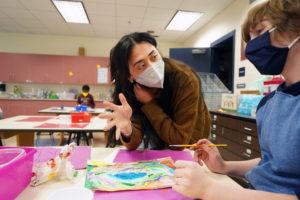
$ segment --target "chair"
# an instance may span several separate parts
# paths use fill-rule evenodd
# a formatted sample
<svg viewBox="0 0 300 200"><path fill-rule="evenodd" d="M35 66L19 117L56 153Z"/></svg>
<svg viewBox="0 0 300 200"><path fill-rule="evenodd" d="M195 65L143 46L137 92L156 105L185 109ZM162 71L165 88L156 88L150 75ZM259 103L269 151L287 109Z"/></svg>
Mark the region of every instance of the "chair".
<svg viewBox="0 0 300 200"><path fill-rule="evenodd" d="M69 145L73 134L75 135L74 137L76 136L77 145L79 146L80 145L80 141L81 137L84 137L88 146L89 146L89 137L88 137L86 132L69 132L69 137L67 142Z"/></svg>
<svg viewBox="0 0 300 200"><path fill-rule="evenodd" d="M38 141L40 140L40 136L42 132L38 132L36 133L37 137L36 141L35 144L36 142L35 146L38 146ZM49 132L49 133L51 140L51 145L54 145L54 139L53 132Z"/></svg>

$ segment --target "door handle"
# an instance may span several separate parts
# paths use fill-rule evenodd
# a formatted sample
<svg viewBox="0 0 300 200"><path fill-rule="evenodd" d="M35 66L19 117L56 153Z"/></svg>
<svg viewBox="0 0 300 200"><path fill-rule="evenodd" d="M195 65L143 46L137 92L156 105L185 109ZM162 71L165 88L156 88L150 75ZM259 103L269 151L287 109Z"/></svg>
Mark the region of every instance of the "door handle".
<svg viewBox="0 0 300 200"><path fill-rule="evenodd" d="M252 129L247 127L244 127L244 130L251 131L252 131Z"/></svg>
<svg viewBox="0 0 300 200"><path fill-rule="evenodd" d="M249 158L252 156L250 155L249 154L244 152L243 155Z"/></svg>
<svg viewBox="0 0 300 200"><path fill-rule="evenodd" d="M251 143L251 142L247 140L243 140L243 142L250 145Z"/></svg>

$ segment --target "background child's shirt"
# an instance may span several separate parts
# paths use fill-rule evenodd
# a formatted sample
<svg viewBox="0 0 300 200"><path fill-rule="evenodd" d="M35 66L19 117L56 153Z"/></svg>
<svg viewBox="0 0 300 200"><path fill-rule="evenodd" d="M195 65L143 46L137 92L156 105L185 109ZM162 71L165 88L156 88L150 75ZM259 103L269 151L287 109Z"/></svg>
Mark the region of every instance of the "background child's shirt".
<svg viewBox="0 0 300 200"><path fill-rule="evenodd" d="M88 107L95 108L95 103L92 95L90 94L86 95L88 96L83 96L81 93L80 96L79 95L77 102L79 103L77 104L87 105Z"/></svg>

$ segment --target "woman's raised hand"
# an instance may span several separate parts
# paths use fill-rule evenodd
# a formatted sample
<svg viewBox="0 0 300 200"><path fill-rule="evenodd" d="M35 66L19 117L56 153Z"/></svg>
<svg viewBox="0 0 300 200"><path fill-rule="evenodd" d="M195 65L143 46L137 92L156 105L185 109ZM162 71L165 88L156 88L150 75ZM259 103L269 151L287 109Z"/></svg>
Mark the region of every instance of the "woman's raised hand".
<svg viewBox="0 0 300 200"><path fill-rule="evenodd" d="M100 114L99 117L103 119L108 119L108 123L104 129L106 131L110 129L114 126L116 126L116 139L117 141L120 137L121 132L126 136L130 136L132 132L132 127L130 119L132 114L132 109L128 103L127 102L125 97L121 92L119 95L119 100L120 98L121 105L116 105L110 102L104 102L105 107L113 111L111 112L107 112L103 114Z"/></svg>

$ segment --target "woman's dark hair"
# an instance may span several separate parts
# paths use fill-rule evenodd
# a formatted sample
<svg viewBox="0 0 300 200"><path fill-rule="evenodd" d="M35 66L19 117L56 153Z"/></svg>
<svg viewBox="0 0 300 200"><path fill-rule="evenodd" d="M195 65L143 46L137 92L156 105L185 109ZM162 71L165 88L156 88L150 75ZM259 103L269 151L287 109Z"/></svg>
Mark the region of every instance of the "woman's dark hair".
<svg viewBox="0 0 300 200"><path fill-rule="evenodd" d="M83 85L82 90L84 90L89 91L90 89L88 85Z"/></svg>
<svg viewBox="0 0 300 200"><path fill-rule="evenodd" d="M144 145L147 149L149 141L151 146L155 148L162 148L163 142L158 136L155 132L153 128L148 120L145 115L141 112L140 108L142 105L136 98L133 89L134 84L129 81L130 75L128 62L131 55L132 49L135 45L143 42L147 42L156 47L157 45L156 41L153 36L147 33L143 32L135 32L127 35L123 36L110 53L110 58L111 78L113 82L114 86L114 92L112 96L114 104L120 105L121 104L118 97L119 93L123 93L125 96L127 101L131 107L133 111L133 116L134 120L139 121L143 127L143 133L145 134L144 141ZM107 146L113 147L116 145L115 134L115 127L110 130Z"/></svg>

